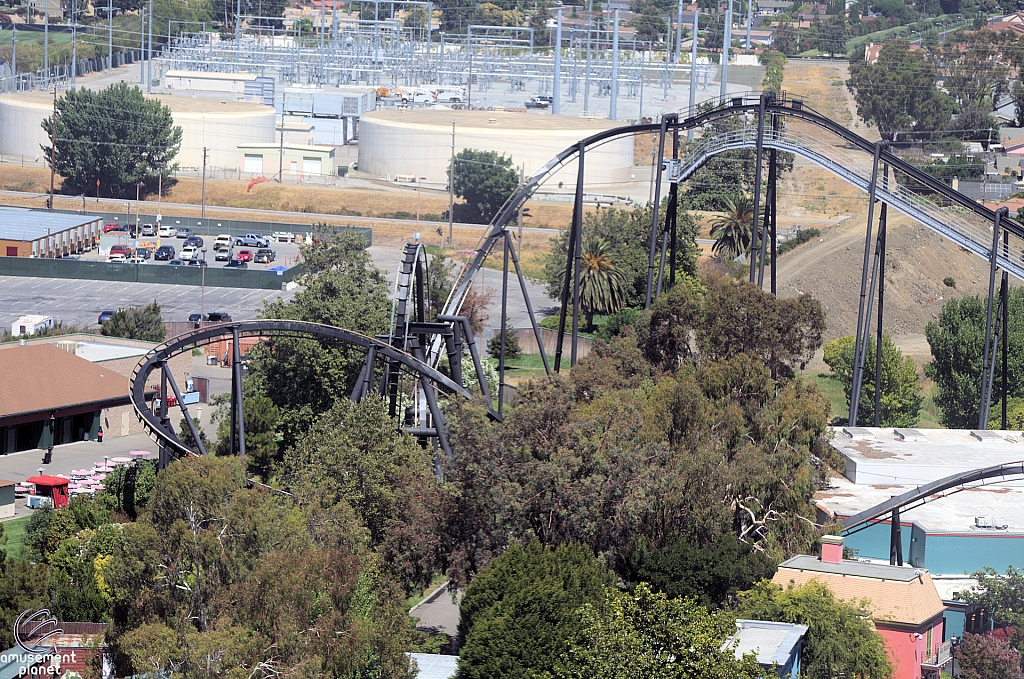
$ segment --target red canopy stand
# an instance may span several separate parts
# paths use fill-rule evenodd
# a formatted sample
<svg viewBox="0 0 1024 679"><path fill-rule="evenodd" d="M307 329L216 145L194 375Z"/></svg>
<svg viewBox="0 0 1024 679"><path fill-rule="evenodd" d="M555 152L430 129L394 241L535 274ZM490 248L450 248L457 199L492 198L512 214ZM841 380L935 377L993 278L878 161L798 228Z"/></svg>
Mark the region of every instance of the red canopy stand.
<svg viewBox="0 0 1024 679"><path fill-rule="evenodd" d="M59 509L68 505L68 479L60 477L47 475L39 475L26 479L26 483L34 484L37 488L39 494L52 499L54 509Z"/></svg>

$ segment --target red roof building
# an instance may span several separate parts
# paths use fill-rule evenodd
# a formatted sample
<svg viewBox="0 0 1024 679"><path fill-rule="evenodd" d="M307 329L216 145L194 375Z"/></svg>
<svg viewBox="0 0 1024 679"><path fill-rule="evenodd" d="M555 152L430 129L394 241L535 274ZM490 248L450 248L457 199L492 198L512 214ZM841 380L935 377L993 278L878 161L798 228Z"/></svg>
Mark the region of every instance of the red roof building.
<svg viewBox="0 0 1024 679"><path fill-rule="evenodd" d="M59 509L68 505L68 488L69 480L61 477L46 475L38 475L26 479L26 483L35 484L37 493L52 499L54 509Z"/></svg>

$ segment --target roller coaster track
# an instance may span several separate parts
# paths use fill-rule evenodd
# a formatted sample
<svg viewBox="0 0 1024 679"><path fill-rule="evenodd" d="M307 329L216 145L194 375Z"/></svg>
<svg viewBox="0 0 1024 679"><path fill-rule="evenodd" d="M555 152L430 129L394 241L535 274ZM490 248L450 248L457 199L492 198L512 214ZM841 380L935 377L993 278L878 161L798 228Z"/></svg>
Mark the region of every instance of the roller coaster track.
<svg viewBox="0 0 1024 679"><path fill-rule="evenodd" d="M1024 460L955 474L918 487L843 520L843 532L849 534L868 527L884 517L891 514L893 510L906 511L958 492L996 483L1003 483L1024 480Z"/></svg>
<svg viewBox="0 0 1024 679"><path fill-rule="evenodd" d="M895 184L880 176L876 190L876 198L988 262L991 255L994 211L946 185L883 147L879 154L880 162L909 181ZM876 144L809 108L804 102L781 96L763 106L766 119L779 121L782 125L765 124L763 146L795 154L829 171L839 178L864 191L869 191ZM695 110L683 110L668 123L667 130L700 130L703 136L683 152L683 177L690 177L716 155L731 150L757 148L756 120L761 107L760 93L730 96L703 104ZM506 201L478 246L475 258L465 269L445 313L457 313L473 279L523 204L561 167L578 158L580 145L572 145L540 168ZM1002 217L1001 228L1010 235L1010 246L996 256L997 267L1024 281L1024 225ZM584 152L616 138L641 133L658 133L661 124L639 124L605 130L581 141ZM728 132L716 133L706 126L731 118L739 118L743 124ZM810 124L824 133L817 137L786 129L791 121ZM911 190L907 184L923 186L927 192L924 196Z"/></svg>
<svg viewBox="0 0 1024 679"><path fill-rule="evenodd" d="M132 405L145 431L174 457L195 455L193 448L181 441L167 418L167 397L162 398L157 412L145 397L150 378L156 372L172 389L161 389L162 394L174 393L195 441L199 438L180 391L167 365L171 358L217 341L232 340L236 360L238 356L238 340L242 338L271 339L275 337L296 337L338 343L366 350L368 365L373 366L375 361L403 367L431 386L423 390L432 397L434 390L470 398L471 394L464 387L411 354L393 346L387 341L372 338L340 328L313 323L287 320L259 320L218 324L180 335L156 347L143 357L130 378L130 397ZM241 381L241 362L233 359L233 380ZM364 371L356 388L362 387L365 396ZM443 424L443 418L438 412L436 420ZM206 452L200 442L200 451Z"/></svg>

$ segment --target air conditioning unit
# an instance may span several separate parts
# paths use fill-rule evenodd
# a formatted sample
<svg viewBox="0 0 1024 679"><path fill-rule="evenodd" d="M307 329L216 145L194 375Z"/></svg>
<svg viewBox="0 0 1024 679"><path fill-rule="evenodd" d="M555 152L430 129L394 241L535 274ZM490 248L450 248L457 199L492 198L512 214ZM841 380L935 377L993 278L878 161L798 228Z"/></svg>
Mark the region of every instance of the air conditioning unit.
<svg viewBox="0 0 1024 679"><path fill-rule="evenodd" d="M992 518L986 517L975 517L975 528L986 528L990 529L994 527L994 522Z"/></svg>

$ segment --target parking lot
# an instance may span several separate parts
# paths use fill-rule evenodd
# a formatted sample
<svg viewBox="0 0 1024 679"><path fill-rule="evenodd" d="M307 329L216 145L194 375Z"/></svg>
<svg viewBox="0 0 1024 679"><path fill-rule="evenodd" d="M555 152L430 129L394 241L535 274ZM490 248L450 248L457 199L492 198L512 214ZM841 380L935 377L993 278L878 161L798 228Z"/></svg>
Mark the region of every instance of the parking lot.
<svg viewBox="0 0 1024 679"><path fill-rule="evenodd" d="M84 328L98 328L97 318L101 310L143 306L157 300L161 306L163 318L167 320L186 320L191 313L199 313L205 295L205 312L218 311L228 312L235 319L252 319L264 299L291 298L292 292L252 289L226 288L81 280L14 277L0 277L0 323L7 328L22 315L35 314L53 317L55 321Z"/></svg>
<svg viewBox="0 0 1024 679"><path fill-rule="evenodd" d="M145 265L169 265L169 260L155 260L152 251L161 246L170 246L174 248L174 258L178 258L185 244L185 237L147 237L131 238L127 232L109 232L103 235L108 237L115 236L125 245L133 247L135 243L152 243L151 256L145 261ZM298 246L294 243L283 243L271 242L269 247L274 253L274 260L268 264L249 261L246 267L259 270L277 266L292 266L298 255ZM217 261L213 244L218 234L189 234L200 237L203 241L202 247L207 249L206 255L207 267L223 267L228 264L228 260ZM254 257L259 248L254 246L233 246L231 252L236 259L240 253L247 250ZM82 255L80 259L103 261L107 259L106 254L101 256L99 250L95 249Z"/></svg>

